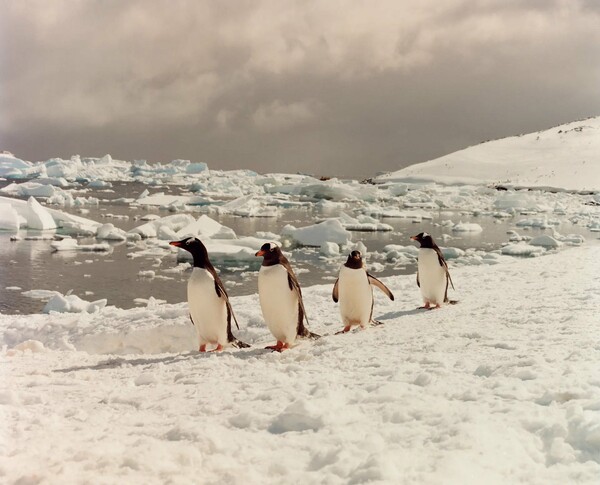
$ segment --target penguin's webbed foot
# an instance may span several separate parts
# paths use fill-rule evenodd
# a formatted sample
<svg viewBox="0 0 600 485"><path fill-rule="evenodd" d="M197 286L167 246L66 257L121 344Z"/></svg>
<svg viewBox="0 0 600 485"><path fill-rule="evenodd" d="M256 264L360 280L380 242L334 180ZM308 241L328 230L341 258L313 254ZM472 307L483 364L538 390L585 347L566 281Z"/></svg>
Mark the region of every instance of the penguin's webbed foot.
<svg viewBox="0 0 600 485"><path fill-rule="evenodd" d="M351 325L346 325L343 329L335 333L335 335L338 335L346 333L350 331L351 329Z"/></svg>
<svg viewBox="0 0 600 485"><path fill-rule="evenodd" d="M217 344L217 347L209 351L206 350L207 344L201 344L199 348L199 352L203 353L210 352L219 352L223 350L223 346L221 344Z"/></svg>
<svg viewBox="0 0 600 485"><path fill-rule="evenodd" d="M274 351L281 352L284 350L289 349L289 345L290 344L279 341L277 341L276 345L269 346L265 347L265 349Z"/></svg>

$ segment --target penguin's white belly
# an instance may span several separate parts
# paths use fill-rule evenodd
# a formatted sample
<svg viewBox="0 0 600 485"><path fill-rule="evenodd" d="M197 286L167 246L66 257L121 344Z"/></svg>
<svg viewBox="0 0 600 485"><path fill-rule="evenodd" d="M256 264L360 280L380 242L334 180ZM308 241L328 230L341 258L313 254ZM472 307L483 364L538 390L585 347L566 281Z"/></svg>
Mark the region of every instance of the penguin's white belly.
<svg viewBox="0 0 600 485"><path fill-rule="evenodd" d="M357 325L366 326L369 322L371 316L373 300L373 291L364 269L353 269L343 266L340 271L338 285L338 293L340 308L340 312L342 320L345 325Z"/></svg>
<svg viewBox="0 0 600 485"><path fill-rule="evenodd" d="M299 306L299 301L295 291L290 290L287 271L284 266L277 264L272 266L261 266L258 278L259 297L261 308L266 325L277 340L286 343L294 343L297 333Z"/></svg>
<svg viewBox="0 0 600 485"><path fill-rule="evenodd" d="M213 277L210 272L205 269L194 267L187 286L189 311L199 337L200 344L208 343L225 345L227 342L227 311L225 299L217 295L215 288L215 282Z"/></svg>
<svg viewBox="0 0 600 485"><path fill-rule="evenodd" d="M438 256L435 250L428 248L420 248L418 256L418 270L421 293L425 301L434 304L443 304L446 290L446 275L445 268L439 264Z"/></svg>

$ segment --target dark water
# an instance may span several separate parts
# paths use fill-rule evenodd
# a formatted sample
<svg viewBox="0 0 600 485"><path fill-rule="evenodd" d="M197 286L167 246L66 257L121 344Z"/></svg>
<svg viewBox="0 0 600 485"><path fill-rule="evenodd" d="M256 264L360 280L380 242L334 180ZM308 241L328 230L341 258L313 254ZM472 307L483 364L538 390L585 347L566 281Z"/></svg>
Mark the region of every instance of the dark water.
<svg viewBox="0 0 600 485"><path fill-rule="evenodd" d="M22 295L23 291L34 289L55 290L64 294L71 289L79 297L89 301L106 298L109 304L124 308L136 306L134 299L152 297L174 303L185 300L188 273L166 273L162 271L177 266L175 254L165 256L157 267L156 257L127 257L141 248L129 248L125 242L111 243L111 253L92 253L76 251L51 252L49 240L26 240L26 236L41 236L39 231L19 232L20 240L11 242L9 234L0 232L0 313L39 313L45 303ZM435 237L451 231L436 224L443 220L475 222L483 227L483 232L455 234L444 245L463 249L472 248L487 250L498 249L508 238L507 233L521 217L499 221L491 217L474 217L444 212L433 219L416 224L407 219L383 219L395 228L393 232L353 232L353 242L362 241L370 252L381 251L386 244L410 245L409 237L421 231L428 231ZM144 222L134 219L151 212L164 216L170 213L156 209L138 208L113 202L120 197L136 197L147 187L137 183L114 183L111 191L93 190L80 195L97 197L103 201L96 207L87 207L88 213L80 214L77 209L56 208L128 230ZM259 231L267 231L279 234L284 225L305 226L323 218L338 216L338 211L328 212L319 211L311 207L283 209L279 218L244 218L228 215L209 215L234 230L238 236L253 236ZM303 286L324 283L332 283L340 266L345 260L345 254L335 261L321 259L316 248L291 249L291 261ZM232 296L255 293L257 289L257 272L260 260L253 264L239 263L234 266L219 265L221 276ZM399 267L371 255L366 261L383 265L383 269L375 273L380 276L415 273L416 269L413 265ZM585 229L565 221L556 229L560 232L590 235ZM157 189L174 195L186 190L179 187ZM140 277L138 272L149 270L155 271L157 278ZM533 236L545 231L533 228L526 232L519 228L518 232ZM81 238L79 244L97 243L95 239ZM110 216L129 216L128 220ZM20 289L5 289L16 286Z"/></svg>

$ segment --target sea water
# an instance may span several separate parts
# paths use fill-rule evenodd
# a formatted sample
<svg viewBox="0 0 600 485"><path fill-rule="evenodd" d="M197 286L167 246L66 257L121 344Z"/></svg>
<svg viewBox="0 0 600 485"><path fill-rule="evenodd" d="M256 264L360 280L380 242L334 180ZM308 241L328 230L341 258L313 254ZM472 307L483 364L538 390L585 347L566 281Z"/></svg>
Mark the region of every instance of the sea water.
<svg viewBox="0 0 600 485"><path fill-rule="evenodd" d="M190 270L179 273L163 272L178 265L175 252L159 259L155 256L132 257L132 253L139 252L147 243L141 240L133 249L124 242L108 242L112 248L109 254L77 251L52 251L50 245L53 234L21 230L18 240L11 240L11 234L0 232L0 312L6 314L40 312L45 303L22 294L31 289L53 290L64 294L71 290L78 296L89 301L107 298L108 304L123 308L131 308L150 298L176 303L186 300L186 283ZM401 265L386 260L381 250L388 244L411 245L410 236L426 230L438 239L442 234L447 234L446 240L437 239L439 245L467 249L472 248L485 251L495 251L508 241L507 231L515 229L515 223L524 217L500 219L489 216L476 217L467 213L451 213L446 210L442 212L429 211L434 219L415 222L410 219L387 218L382 220L395 229L389 232L352 232L352 243L361 241L367 248L366 261L374 275L380 277L396 274L414 274L417 266L412 263ZM89 190L84 195L101 199L99 206L87 206L85 215L78 212L78 208L56 208L103 223L109 222L126 231L144 223L138 218L151 212L161 216L171 215L168 211L152 208L126 205L117 200L124 197L136 197L148 187L139 183L116 183L109 189ZM317 210L313 203L303 206L282 209L278 218L248 218L210 213L209 216L234 230L238 236L254 236L259 230L279 234L286 224L302 227L339 214L337 210L327 211ZM302 286L334 283L340 266L346 261L348 251L342 248L339 257L326 259L320 256L318 248L287 248L287 253ZM257 276L261 258L257 258L255 262L238 262L232 265L214 262L231 296L257 293ZM480 232L454 233L440 222L450 219L454 221L475 222L484 229ZM555 228L562 234L574 233L589 237L590 231L553 215L561 224ZM519 233L531 236L546 233L543 229L532 228L526 231L516 228ZM185 189L179 187L160 187L160 191L177 194ZM80 245L99 242L93 238L78 238ZM144 271L153 271L155 277L142 276ZM199 216L198 208L190 208L195 217Z"/></svg>

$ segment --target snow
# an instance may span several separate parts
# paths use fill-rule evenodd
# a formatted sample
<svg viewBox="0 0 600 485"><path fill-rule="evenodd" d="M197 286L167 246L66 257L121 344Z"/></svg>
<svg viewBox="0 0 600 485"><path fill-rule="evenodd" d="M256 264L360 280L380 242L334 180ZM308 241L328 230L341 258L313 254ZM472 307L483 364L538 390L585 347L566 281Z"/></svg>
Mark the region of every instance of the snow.
<svg viewBox="0 0 600 485"><path fill-rule="evenodd" d="M599 273L600 246L586 245L531 259L511 259L503 265L452 268L459 303L436 311L415 311L420 299L413 274L383 279L397 297L394 303L376 295L375 316L385 325L338 336L330 335L341 328L329 285L303 289L312 330L329 335L280 354L260 349L272 340L261 318L255 295L231 298L242 327L239 337L253 344L253 348L201 355L194 351L195 340L185 304L156 304L124 311L107 305L96 313L20 315L0 315L1 368L0 393L4 437L0 468L5 483L81 482L134 483L192 482L217 483L480 483L596 483L600 472L600 388L598 384L596 325L599 310L600 279L581 276Z"/></svg>
<svg viewBox="0 0 600 485"><path fill-rule="evenodd" d="M377 178L378 183L400 182L405 183L429 183L434 182L446 185L488 184L519 188L536 188L582 192L600 191L600 116L568 123L543 131L486 142L426 162L417 164Z"/></svg>
<svg viewBox="0 0 600 485"><path fill-rule="evenodd" d="M0 227L13 232L38 227L59 233L13 236L17 239L49 239L48 250L112 251L108 243L84 244L63 234L84 235L107 241L126 241L127 258L152 258L151 268L141 260L137 275L140 286L162 279L185 278L191 255L168 245L168 241L194 235L203 239L216 266L238 271L250 282L261 260L253 255L266 240L319 249L298 249L323 264L342 263L353 248L367 255L367 247L349 231L388 231L380 240L395 242L369 254L368 269L373 272L415 264L419 249L407 237L420 231L418 223L435 218L440 243L461 245L466 240L485 239L494 230L476 223L478 216L494 217L511 228L502 247L479 249L442 246L457 290L449 295L460 303L430 312L415 310L420 301L414 274L382 278L397 297L392 303L375 291L374 316L385 325L334 337L341 325L329 284L302 288L312 330L325 336L279 355L261 349L273 341L261 317L256 295L236 296L236 286L229 292L242 329L235 334L254 347L207 355L198 354L186 303L168 304L157 298L134 298L137 308L127 310L53 290L24 290L21 295L46 301L43 314L0 316L0 414L3 425L0 441L0 481L11 483L105 482L112 483L480 483L596 483L600 472L600 388L598 378L597 316L600 304L599 248L594 231L600 230L597 184L599 122L597 118L538 133L487 143L378 179L376 186L340 179L322 180L303 175L208 170L204 163L178 160L162 164L76 156L33 163L0 154L0 176L33 180L8 186L4 193L14 196L44 195L44 204L0 196ZM80 210L106 201L80 195L91 189L106 189L119 180L169 188L170 193L144 193L112 202L128 205L138 225L128 233L117 227L122 216L103 212L105 224L47 207L55 204ZM306 227L285 226L278 234L257 231L242 237L210 216L277 217L290 207L324 220ZM415 231L389 234L392 227L381 218L407 218ZM567 221L590 239L563 228ZM83 298L94 293L76 288ZM145 214L148 205L161 214ZM509 190L498 191L487 185L499 185Z"/></svg>

